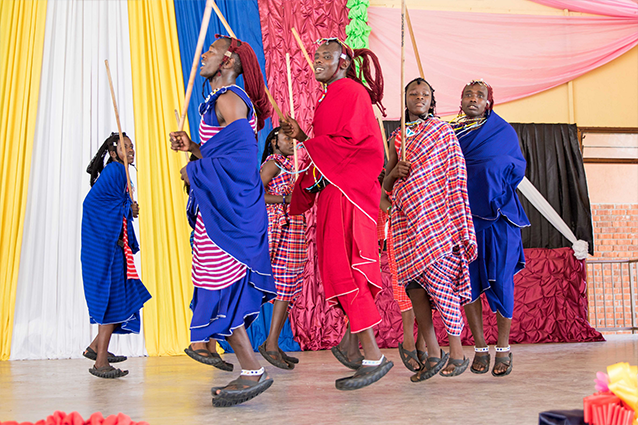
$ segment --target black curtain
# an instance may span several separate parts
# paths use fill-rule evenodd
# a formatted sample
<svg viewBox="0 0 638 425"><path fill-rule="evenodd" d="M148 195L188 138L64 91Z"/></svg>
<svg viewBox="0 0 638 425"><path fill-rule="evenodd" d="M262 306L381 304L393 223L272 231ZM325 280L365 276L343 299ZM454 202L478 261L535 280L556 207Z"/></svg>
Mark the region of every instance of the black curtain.
<svg viewBox="0 0 638 425"><path fill-rule="evenodd" d="M584 167L577 137L577 126L572 124L536 124L510 123L518 134L521 150L527 162L526 176L558 213L578 238L588 242L590 255L594 253L592 217ZM572 244L559 233L519 192L519 197L532 226L522 230L524 248L553 248L568 247ZM399 121L383 121L388 136L400 125Z"/></svg>
<svg viewBox="0 0 638 425"><path fill-rule="evenodd" d="M573 124L534 124L510 123L518 134L520 147L527 162L526 176L558 213L578 238L588 242L590 255L594 253L592 218L586 178L577 136L577 126ZM526 248L554 248L572 246L519 192L519 197L532 226L522 230L523 242Z"/></svg>

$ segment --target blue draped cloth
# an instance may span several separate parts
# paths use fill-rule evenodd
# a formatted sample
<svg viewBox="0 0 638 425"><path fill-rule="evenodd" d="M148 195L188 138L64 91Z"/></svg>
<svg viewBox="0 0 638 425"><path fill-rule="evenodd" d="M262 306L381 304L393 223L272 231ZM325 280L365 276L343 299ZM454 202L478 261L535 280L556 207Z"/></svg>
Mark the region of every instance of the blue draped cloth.
<svg viewBox="0 0 638 425"><path fill-rule="evenodd" d="M133 253L140 251L133 227L133 219L131 211L131 199L126 191L127 183L124 165L118 162L112 162L106 166L85 198L83 205L81 240L81 258L84 289L91 323L103 325L116 324L115 333L139 333L141 324L139 312L145 302L152 297L139 279L127 279L126 260L123 248L118 245L123 226L123 218L127 217L127 233L129 245Z"/></svg>
<svg viewBox="0 0 638 425"><path fill-rule="evenodd" d="M247 118L231 122L201 147L202 159L188 163L187 168L194 203L198 206L208 235L217 246L247 267L245 276L224 289L218 290L195 288L192 305L191 342L207 341L210 337L223 339L232 334L232 330L242 325L248 328L257 317L262 305L276 297L276 289L271 268L267 233L268 219L264 197L265 191L259 175L257 156L257 141Z"/></svg>
<svg viewBox="0 0 638 425"><path fill-rule="evenodd" d="M466 161L468 195L476 233L478 252L478 258L470 264L470 274L472 286L472 301L478 299L481 293L485 293L492 310L500 312L503 317L511 318L513 314L514 300L514 275L524 267L525 261L520 228L531 225L516 194L516 188L525 175L526 162L520 150L517 134L509 124L492 111L482 126L459 137L459 142Z"/></svg>

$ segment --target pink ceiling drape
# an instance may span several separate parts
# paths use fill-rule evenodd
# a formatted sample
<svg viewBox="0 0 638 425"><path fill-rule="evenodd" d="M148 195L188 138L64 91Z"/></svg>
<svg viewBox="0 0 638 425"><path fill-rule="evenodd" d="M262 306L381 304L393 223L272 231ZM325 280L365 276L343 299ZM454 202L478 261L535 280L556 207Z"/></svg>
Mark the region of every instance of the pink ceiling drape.
<svg viewBox="0 0 638 425"><path fill-rule="evenodd" d="M541 92L569 81L615 59L638 44L638 15L632 12L631 2L617 0L604 2L557 0L534 0L540 3L561 7L580 5L583 11L600 11L614 16L547 16L416 10L411 10L410 15L426 78L436 90L437 110L438 115L456 114L459 109L460 92L465 84L472 79L483 78L493 86L496 104L515 100ZM388 110L388 119L399 119L400 112L400 9L369 7L368 12L371 29L370 48L379 56L385 79L385 94L384 103ZM406 83L418 75L418 69L409 36L406 29Z"/></svg>

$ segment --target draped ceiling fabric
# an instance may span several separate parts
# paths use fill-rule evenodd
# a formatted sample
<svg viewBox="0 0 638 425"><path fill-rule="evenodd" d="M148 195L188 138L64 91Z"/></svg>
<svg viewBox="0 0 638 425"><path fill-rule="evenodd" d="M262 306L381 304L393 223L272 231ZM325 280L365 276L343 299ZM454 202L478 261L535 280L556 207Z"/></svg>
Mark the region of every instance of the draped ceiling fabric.
<svg viewBox="0 0 638 425"><path fill-rule="evenodd" d="M41 84L36 127L17 295L14 332L10 359L32 359L80 357L83 350L97 333L97 326L91 326L84 296L79 256L82 203L89 189L89 176L84 170L110 132L117 130L104 59L109 60L123 130L136 144L136 136L134 127L127 5L125 1L87 2L80 0L56 0L48 3ZM145 354L143 336L114 336L111 347L115 352L139 356ZM131 166L131 178L135 186L135 172Z"/></svg>
<svg viewBox="0 0 638 425"><path fill-rule="evenodd" d="M338 37L344 41L347 18L346 0L338 0L333 2L313 1L295 2L283 0L259 0L259 7L268 81L268 85L273 96L284 113L290 110L285 53L290 52L295 117L307 134L311 133L311 125L314 114L314 108L321 92L321 85L315 80L313 71L309 66L291 32L293 27L297 30L312 60L316 48L315 41L322 37ZM308 261L304 270L304 282L301 295L290 310L289 317L295 339L304 350L312 349L329 348L337 344L345 331L345 322L339 309L329 308L325 299L317 262L317 255L315 237L315 214L314 209L306 213L307 224L306 237L308 245ZM278 125L276 114L273 118L274 127Z"/></svg>
<svg viewBox="0 0 638 425"><path fill-rule="evenodd" d="M613 5L623 3L618 9L621 16L545 16L436 11L410 9L410 15L426 78L436 90L437 115L455 115L459 110L460 93L465 84L472 79L483 78L493 86L496 103L504 103L538 93L569 81L613 60L638 44L638 16L630 12L638 7L630 2L610 1L604 12L614 9ZM371 29L370 48L379 56L385 79L385 105L388 109L388 119L398 119L400 115L400 9L369 7L368 12ZM406 34L405 54L406 58L405 74L407 82L419 75L411 42ZM586 7L594 2L538 0L542 3L553 3L562 5L584 3Z"/></svg>
<svg viewBox="0 0 638 425"><path fill-rule="evenodd" d="M188 328L190 321L189 305L193 289L190 278L191 254L189 243L190 230L185 213L186 198L179 172L185 164L184 155L173 152L169 149L168 133L176 128L174 109L183 102L184 88L173 0L136 1L130 0L128 4L129 10L130 51L132 70L132 90L134 103L138 176L138 201L140 205L140 222L141 269L143 281L153 298L144 305L144 327L146 346L149 355L171 355L182 354L190 339Z"/></svg>
<svg viewBox="0 0 638 425"><path fill-rule="evenodd" d="M39 94L47 1L25 0L20 2L8 1L0 1L0 105L0 139L4 141L0 150L0 264L0 360L9 359L14 319L16 292L20 267L20 254L23 238L33 143Z"/></svg>
<svg viewBox="0 0 638 425"><path fill-rule="evenodd" d="M218 0L216 3L235 34L239 39L250 44L256 55L263 75L266 76L266 61L264 55L259 9L257 0L242 1L230 0ZM187 87L204 10L207 0L175 0L175 11L181 58L184 87ZM199 75L200 64L198 63L197 71L192 95L188 110L188 116L194 131L190 132L191 139L199 143L199 134L196 130L200 120L198 105L204 101L202 93L204 78ZM219 19L213 11L209 24L203 49L205 52L215 40L215 34L229 35ZM266 120L265 126L259 134L259 159L263 149L265 138L272 129L272 124L270 120ZM243 78L241 75L237 80L237 84L243 88ZM205 94L210 93L210 86L206 83ZM175 106L181 114L181 104Z"/></svg>

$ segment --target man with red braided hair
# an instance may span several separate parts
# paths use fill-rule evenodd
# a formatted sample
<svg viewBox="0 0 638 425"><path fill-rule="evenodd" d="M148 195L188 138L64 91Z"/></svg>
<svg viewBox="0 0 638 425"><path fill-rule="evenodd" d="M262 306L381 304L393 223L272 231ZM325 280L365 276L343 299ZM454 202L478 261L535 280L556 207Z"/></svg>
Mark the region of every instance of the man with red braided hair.
<svg viewBox="0 0 638 425"><path fill-rule="evenodd" d="M348 317L351 332L357 335L363 347L364 359L353 376L337 380L336 389L352 390L361 388L380 380L394 365L380 353L372 327L382 320L373 300L381 288L376 226L381 191L378 176L383 167L383 151L381 134L371 104L380 105L383 93L383 79L377 57L367 49L352 49L336 38L320 39L314 58L315 79L324 84L324 94L317 105L313 122L315 136L309 140L295 120L289 117L280 125L287 135L303 142L313 166L298 179L292 197L290 214L299 214L309 209L316 200L317 206L317 218L316 227L318 258L326 299L333 305L340 305ZM360 64L357 71L355 60ZM370 65L374 65L374 76Z"/></svg>
<svg viewBox="0 0 638 425"><path fill-rule="evenodd" d="M241 376L224 387L212 388L213 406L226 407L250 400L269 388L273 381L260 365L254 353L246 330L258 316L261 305L276 297L276 288L272 275L267 234L268 220L264 197L264 188L260 178L256 135L271 112L264 90L263 78L254 52L248 44L236 39L217 35L218 39L203 53L200 74L208 80L213 91L199 108L201 119L199 129L201 145L192 142L184 131L170 133L172 149L190 152L199 159L191 162L181 170L182 179L190 186L188 215L190 223L194 227L192 277L195 288L192 301L191 344L185 351L191 357L199 362L230 371L234 366L223 361L215 351L215 339L225 339L232 347L242 368ZM243 73L246 91L235 85L236 78Z"/></svg>

